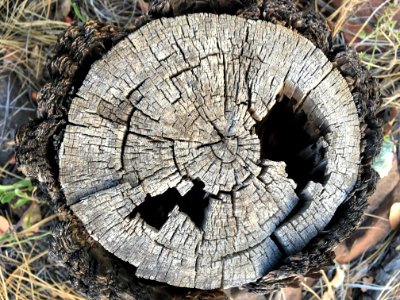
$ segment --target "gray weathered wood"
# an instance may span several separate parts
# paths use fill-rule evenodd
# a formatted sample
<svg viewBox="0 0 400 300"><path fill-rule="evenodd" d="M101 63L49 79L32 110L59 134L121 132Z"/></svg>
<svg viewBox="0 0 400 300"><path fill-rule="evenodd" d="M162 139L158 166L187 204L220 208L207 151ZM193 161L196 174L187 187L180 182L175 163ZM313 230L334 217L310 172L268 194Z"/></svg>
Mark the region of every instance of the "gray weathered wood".
<svg viewBox="0 0 400 300"><path fill-rule="evenodd" d="M319 49L303 37L281 26L224 15L195 14L176 18L155 20L130 35L94 64L71 105L59 159L61 184L68 204L85 225L88 232L110 252L137 267L136 276L180 286L207 289L236 286L256 280L271 270L281 257L299 251L328 224L337 208L347 197L357 178L360 155L360 131L356 108L346 82ZM326 181L322 183L309 182L301 193L296 193L296 183L286 175L285 163L261 159L260 141L253 127L265 118L279 99L279 94L295 100L295 110L304 112L320 133L319 145L325 148ZM167 221L159 230L151 226L138 214L131 216L132 211L150 197L161 195L175 187L182 196L190 191L195 180L201 180L209 200L203 223L199 228L177 205L170 213Z"/></svg>

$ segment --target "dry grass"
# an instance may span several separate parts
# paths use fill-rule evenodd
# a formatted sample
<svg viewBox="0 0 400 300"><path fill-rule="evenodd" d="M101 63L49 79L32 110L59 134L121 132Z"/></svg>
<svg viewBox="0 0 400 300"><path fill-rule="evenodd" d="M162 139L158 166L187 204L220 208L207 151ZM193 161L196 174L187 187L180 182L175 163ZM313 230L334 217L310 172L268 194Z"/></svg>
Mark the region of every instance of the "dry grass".
<svg viewBox="0 0 400 300"><path fill-rule="evenodd" d="M361 60L379 82L384 105L384 107L393 106L400 109L400 25L396 18L400 20L400 5L398 1L388 0L384 1L378 6L372 9L371 14L363 18L356 15L362 4L369 3L365 0L345 0L341 6L328 15L328 20L334 24L333 29L334 35L337 36L342 31L352 38L347 43L352 47L360 54ZM321 9L325 10L329 3L321 2ZM348 26L349 23L356 26Z"/></svg>
<svg viewBox="0 0 400 300"><path fill-rule="evenodd" d="M23 87L30 86L37 90L43 77L43 67L49 54L49 47L55 45L58 35L69 25L61 20L54 19L56 15L54 11L57 0L49 0L45 1L41 0L0 0L0 63L2 66L3 72L8 70L17 75L20 80Z"/></svg>
<svg viewBox="0 0 400 300"><path fill-rule="evenodd" d="M15 199L10 200L9 203L18 203L19 199L29 198L30 201L19 207L11 205L8 209L1 209L2 215L6 217L11 226L7 233L0 235L0 300L17 299L55 299L78 300L85 299L74 291L65 281L65 269L50 258L48 254L48 242L51 234L50 229L51 222L56 218L55 214L42 217L42 210L39 204L44 205L34 195L34 190L30 188L30 185L27 180L7 171L7 166L0 169L0 179L6 177L13 177L18 181L12 185L4 185L0 186L0 199L12 192Z"/></svg>
<svg viewBox="0 0 400 300"><path fill-rule="evenodd" d="M69 25L57 19L59 15L55 13L57 0L0 0L0 116L0 139L1 153L7 148L12 148L12 142L16 127L14 124L15 120L26 118L34 113L34 105L31 96L33 92L39 89L44 80L45 68L45 62L51 53L50 49L56 43L58 35Z"/></svg>
<svg viewBox="0 0 400 300"><path fill-rule="evenodd" d="M121 27L131 28L134 22L135 18L142 15L146 13L147 5L144 1L138 0L87 0L83 1L78 1L74 7L82 17L79 18L85 20L91 18L98 20L105 23L111 23Z"/></svg>
<svg viewBox="0 0 400 300"><path fill-rule="evenodd" d="M356 7L366 1L364 0L344 0L341 5L337 8L336 9L331 7L330 10L332 13L326 18L330 21L333 22L334 26L333 27L333 35L337 37L338 33L342 31L344 25L348 20L351 14L353 14L356 9ZM326 1L329 3L327 3L324 1L318 4L321 4L321 9L326 9L327 6L329 6L330 1Z"/></svg>
<svg viewBox="0 0 400 300"><path fill-rule="evenodd" d="M361 31L358 35L362 40L358 42L353 42L354 50L359 50L360 56L363 62L370 70L374 77L379 80L384 103L385 106L393 106L400 108L400 33L400 24L393 20L393 15L400 13L400 6L388 5L379 18L375 26L375 30L368 34ZM367 50L362 49L367 46Z"/></svg>
<svg viewBox="0 0 400 300"><path fill-rule="evenodd" d="M376 248L369 251L364 255L347 265L336 265L335 269L330 271L331 275L329 276L323 271L321 271L322 275L320 279L312 286L302 283L302 287L305 293L304 296L305 299L332 300L341 300L352 299L353 289L362 290L364 294L369 291L375 292L373 297L367 299L386 300L395 300L400 298L400 270L394 273L384 286L373 283L373 278L368 276L373 268L380 267L380 263L383 257L386 253L389 246L393 241L395 237L399 235L399 230L392 232L383 243L378 244ZM364 279L371 278L371 282Z"/></svg>
<svg viewBox="0 0 400 300"><path fill-rule="evenodd" d="M1 267L0 274L0 299L65 299L76 300L85 299L74 291L65 283L54 277L54 270L61 267L54 264L48 264L48 250L44 250L43 243L45 239L50 233L48 230L39 229L53 220L55 216L51 216L33 225L29 228L20 232L13 232L5 236L0 242L1 251L0 256Z"/></svg>
<svg viewBox="0 0 400 300"><path fill-rule="evenodd" d="M27 88L21 85L21 81L13 73L5 71L0 71L0 93L0 148L0 162L1 160L1 152L7 152L7 148L11 151L14 145L13 138L15 134L16 126L13 126L16 120L26 118L27 115L34 115L35 108L32 102L27 99ZM2 69L0 63L0 70Z"/></svg>

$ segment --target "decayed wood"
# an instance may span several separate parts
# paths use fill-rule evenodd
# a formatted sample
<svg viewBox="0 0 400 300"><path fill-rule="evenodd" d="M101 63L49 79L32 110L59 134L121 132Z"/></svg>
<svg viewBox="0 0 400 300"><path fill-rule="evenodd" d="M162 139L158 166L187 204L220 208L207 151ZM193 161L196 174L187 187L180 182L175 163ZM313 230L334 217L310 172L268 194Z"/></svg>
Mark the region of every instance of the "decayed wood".
<svg viewBox="0 0 400 300"><path fill-rule="evenodd" d="M247 18L264 20L256 22L237 17L201 14L171 19L154 20L114 46L125 34L112 27L92 23L69 28L61 40L51 70L54 82L45 86L39 97L40 119L22 128L17 137L17 159L26 174L38 179L41 187L62 217L55 231L53 249L72 270L74 283L90 297L154 299L174 296L206 299L221 296L219 292L208 293L153 285L133 275L185 287L210 288L236 286L246 283L249 290L265 291L280 285L295 284L297 276L310 274L330 262L334 245L353 230L362 212L366 196L373 189L376 175L371 170L370 162L379 148L380 132L376 111L378 105L375 84L355 56L344 48L332 48L326 24L311 13L299 13L289 0L259 1L258 5L240 0L228 12ZM310 138L297 157L313 160L319 175L318 180L305 178L307 184L295 181L285 172L286 164L269 160L266 147L272 146L267 126L275 108L288 101L295 116L308 117L302 129ZM150 9L152 16L172 16L202 11L224 13L224 1L196 1L200 6L188 6L189 1L161 0ZM155 209L155 200L168 203L168 210ZM89 65L111 49L102 59Z"/></svg>
<svg viewBox="0 0 400 300"><path fill-rule="evenodd" d="M237 17L199 14L152 22L133 33L119 43L102 59L94 64L72 102L60 154L60 180L67 202L92 236L112 254L138 267L135 275L179 286L207 289L236 286L256 280L274 267L282 256L298 252L325 227L353 187L357 177L360 152L360 132L356 109L346 82L319 49L303 37L283 27L260 21L256 22ZM275 104L278 94L295 100L294 110L304 112L324 142L326 166L326 180L322 184L311 181L296 195L296 183L285 175L285 162L274 162L262 158L259 138L252 128L264 119ZM183 197L190 190L196 178L204 183L209 201L204 222L199 229L190 218L176 206L160 230L153 228L139 214L129 219L130 213L146 200L146 195L156 197L175 187ZM298 211L288 218L294 208Z"/></svg>

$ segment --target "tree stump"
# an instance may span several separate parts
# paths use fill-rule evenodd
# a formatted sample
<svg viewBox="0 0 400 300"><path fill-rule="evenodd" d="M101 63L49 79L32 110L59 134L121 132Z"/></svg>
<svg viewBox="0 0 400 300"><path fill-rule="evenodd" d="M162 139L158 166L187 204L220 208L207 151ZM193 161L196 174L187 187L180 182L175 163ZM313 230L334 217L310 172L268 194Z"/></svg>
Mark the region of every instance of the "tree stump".
<svg viewBox="0 0 400 300"><path fill-rule="evenodd" d="M301 14L287 1L257 3L236 2L228 8L223 1L202 1L193 6L190 1L160 1L153 6L151 17L130 34L114 27L90 22L82 26L70 27L60 40L55 58L50 66L53 81L44 87L39 96L39 119L21 128L17 137L18 162L26 174L37 178L38 184L61 215L59 226L55 230L54 249L70 268L78 285L90 296L155 298L158 293L187 295L188 288L207 290L242 286L262 292L287 283L296 284L299 275L310 275L331 261L333 247L354 229L365 205L366 196L374 189L376 175L369 166L379 147L381 136L376 110L379 105L375 84L351 51L332 47L330 34L323 20L311 14ZM158 292L149 280L159 282ZM179 288L163 287L162 282Z"/></svg>

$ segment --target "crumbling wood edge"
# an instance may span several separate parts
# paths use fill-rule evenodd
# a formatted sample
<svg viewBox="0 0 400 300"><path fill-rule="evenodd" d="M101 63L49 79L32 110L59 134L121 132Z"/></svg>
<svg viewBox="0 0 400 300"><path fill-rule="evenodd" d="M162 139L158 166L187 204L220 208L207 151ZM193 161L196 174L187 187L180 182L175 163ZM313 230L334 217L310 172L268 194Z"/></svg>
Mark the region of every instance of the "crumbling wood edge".
<svg viewBox="0 0 400 300"><path fill-rule="evenodd" d="M91 297L123 298L153 299L164 296L215 298L224 295L219 291L209 292L175 288L145 280L132 278L133 268L104 250L102 246L90 237L81 223L65 205L65 200L58 181L57 153L58 145L62 140L70 102L88 71L90 64L101 57L114 45L129 33L112 26L90 22L82 26L71 26L60 39L56 50L56 54L49 67L53 82L44 86L40 93L38 101L39 118L21 128L17 136L17 150L18 164L22 166L26 174L36 179L36 183L59 215L61 220L54 227L52 247L53 251L71 270L73 283L81 291ZM348 83L356 104L360 121L362 136L361 170L353 196L340 207L331 224L301 252L286 258L277 270L271 272L256 282L244 286L250 291L265 293L281 286L298 284L299 276L316 274L322 266L331 264L333 256L332 250L338 242L346 238L356 228L366 204L366 198L374 189L377 176L371 167L371 162L378 152L382 134L377 114L380 103L377 85L358 59L357 54L343 46L339 47L332 44L332 36L324 19L310 12L299 12L291 1L280 0L278 1L266 1L248 10L242 10L235 12L245 17L262 19L276 24L280 24L297 31L315 44L337 67ZM28 154L34 150L37 155L33 157ZM138 28L151 19L144 19Z"/></svg>

